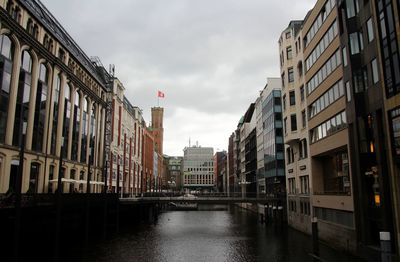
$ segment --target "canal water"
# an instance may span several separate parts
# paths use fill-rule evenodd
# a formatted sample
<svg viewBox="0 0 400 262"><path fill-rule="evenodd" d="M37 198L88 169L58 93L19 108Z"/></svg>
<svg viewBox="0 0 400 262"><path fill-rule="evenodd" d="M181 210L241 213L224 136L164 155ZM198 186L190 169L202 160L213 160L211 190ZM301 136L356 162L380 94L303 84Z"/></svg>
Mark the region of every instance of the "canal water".
<svg viewBox="0 0 400 262"><path fill-rule="evenodd" d="M162 213L154 224L150 225L141 224L141 225L122 229L119 235L107 241L91 245L86 252L72 250L64 257L66 261L111 261L115 262L124 261L166 261L179 262L202 261L206 262L278 261L313 261L310 255L312 248L311 237L289 228L281 226L268 225L266 226L259 223L255 215L239 208L231 208L224 211L173 211ZM321 244L320 251L323 261L361 261L350 256L334 250Z"/></svg>

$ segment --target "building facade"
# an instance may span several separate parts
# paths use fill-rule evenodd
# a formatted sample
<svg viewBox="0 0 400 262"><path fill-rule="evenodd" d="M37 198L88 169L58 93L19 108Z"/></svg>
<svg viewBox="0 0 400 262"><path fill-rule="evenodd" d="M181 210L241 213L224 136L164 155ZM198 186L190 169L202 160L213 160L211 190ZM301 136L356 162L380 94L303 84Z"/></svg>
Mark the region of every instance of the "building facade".
<svg viewBox="0 0 400 262"><path fill-rule="evenodd" d="M343 79L342 52L339 34L340 19L336 0L319 0L305 18L302 31L303 37L302 45L304 58L306 101L308 110L309 148L309 153L312 176L312 197L313 215L318 218L318 222L320 238L338 247L351 251L356 250L357 242L355 228L353 180L352 176L350 151L346 109L346 102Z"/></svg>
<svg viewBox="0 0 400 262"><path fill-rule="evenodd" d="M215 187L214 173L213 148L209 147L192 146L184 148L183 167L183 188L189 190L208 191L208 192L212 191Z"/></svg>
<svg viewBox="0 0 400 262"><path fill-rule="evenodd" d="M288 223L293 227L307 233L311 233L311 206L310 199L311 185L310 187L311 176L308 152L309 137L307 119L307 109L304 77L303 40L302 29L303 21L291 21L286 29L283 31L279 40L280 62L281 69L283 117L285 124L284 136L285 146L285 160L286 186L288 209Z"/></svg>
<svg viewBox="0 0 400 262"><path fill-rule="evenodd" d="M103 176L105 97L108 90L106 84L98 74L93 63L43 5L38 1L0 1L0 17L1 21L0 38L1 45L0 50L1 89L0 102L0 192L19 190L16 183L20 165L20 154L23 154L23 173L21 193L47 193L56 191L58 175L62 176L62 192L85 191L88 172L91 176L90 192L101 192L104 184Z"/></svg>

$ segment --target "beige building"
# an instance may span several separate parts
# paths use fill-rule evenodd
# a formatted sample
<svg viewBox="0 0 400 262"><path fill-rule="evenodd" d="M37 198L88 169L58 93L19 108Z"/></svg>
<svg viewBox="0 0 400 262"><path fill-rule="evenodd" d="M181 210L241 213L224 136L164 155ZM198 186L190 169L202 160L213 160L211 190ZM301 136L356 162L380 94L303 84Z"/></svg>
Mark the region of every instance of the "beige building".
<svg viewBox="0 0 400 262"><path fill-rule="evenodd" d="M303 21L291 21L286 29L283 31L279 40L282 89L282 102L284 126L285 161L286 184L288 215L288 223L295 228L307 233L311 233L311 213L312 213L310 200L311 186L311 178L310 161L308 155L309 140L307 118L307 107L305 91L304 63L303 54L303 40L302 29Z"/></svg>
<svg viewBox="0 0 400 262"><path fill-rule="evenodd" d="M0 32L0 68L1 72L0 115L0 192L4 193L10 190L15 190L20 163L19 158L23 143L25 147L24 153L22 187L22 192L35 192L40 193L53 192L57 187L57 178L61 174L64 193L76 190L85 191L89 165L91 165L91 192L100 192L104 183L102 174L105 108L106 86L92 62L62 27L39 1L2 1L0 4L1 27ZM59 163L61 153L63 161Z"/></svg>
<svg viewBox="0 0 400 262"><path fill-rule="evenodd" d="M142 171L142 161L143 129L147 127L143 117L142 112L139 108L132 105L124 95L125 89L123 85L118 78L114 78L113 83L113 102L112 132L111 155L112 176L109 176L109 184L112 192L117 192L116 184L119 184L118 192L127 195L134 195L139 193L141 189Z"/></svg>
<svg viewBox="0 0 400 262"><path fill-rule="evenodd" d="M352 177L350 167L349 140L347 127L346 102L343 82L342 51L340 47L338 10L335 0L318 0L314 7L305 18L302 31L303 37L302 43L304 59L306 100L308 108L308 125L310 141L309 153L312 176L312 195L313 216L317 217L320 238L344 249L355 251L356 245L354 210L352 183Z"/></svg>

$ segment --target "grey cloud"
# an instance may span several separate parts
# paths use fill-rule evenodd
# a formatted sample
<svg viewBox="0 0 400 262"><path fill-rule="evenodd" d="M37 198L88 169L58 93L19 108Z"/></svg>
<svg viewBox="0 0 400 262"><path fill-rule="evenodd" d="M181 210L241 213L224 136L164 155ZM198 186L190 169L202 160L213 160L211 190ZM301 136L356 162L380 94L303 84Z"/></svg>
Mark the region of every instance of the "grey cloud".
<svg viewBox="0 0 400 262"><path fill-rule="evenodd" d="M124 84L127 96L131 102L144 110L147 122L150 121L150 107L157 104L156 91L161 90L165 92L166 98L160 101L160 105L165 107L165 153L172 155L181 154L183 146L187 145L189 136L196 137L202 144L222 149L227 147L228 137L247 108L249 103L255 101L259 90L263 89L267 77L279 76L279 59L277 42L281 31L286 28L290 20L303 18L316 0L285 0L279 1L257 0L204 0L200 1L178 0L121 0L115 1L93 0L43 0L44 3L90 57L94 55L99 56L105 65L111 63L116 65L117 76Z"/></svg>

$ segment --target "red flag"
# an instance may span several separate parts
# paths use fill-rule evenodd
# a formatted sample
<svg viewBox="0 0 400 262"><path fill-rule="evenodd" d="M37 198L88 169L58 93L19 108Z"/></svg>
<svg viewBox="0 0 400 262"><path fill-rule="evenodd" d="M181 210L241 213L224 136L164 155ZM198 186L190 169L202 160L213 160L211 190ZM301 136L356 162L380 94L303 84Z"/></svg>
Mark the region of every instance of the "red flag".
<svg viewBox="0 0 400 262"><path fill-rule="evenodd" d="M165 94L163 92L159 91L158 92L158 97L163 98L165 97Z"/></svg>

